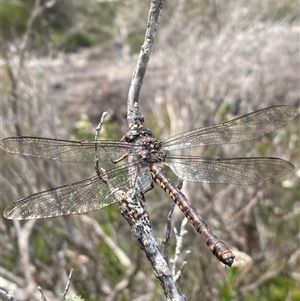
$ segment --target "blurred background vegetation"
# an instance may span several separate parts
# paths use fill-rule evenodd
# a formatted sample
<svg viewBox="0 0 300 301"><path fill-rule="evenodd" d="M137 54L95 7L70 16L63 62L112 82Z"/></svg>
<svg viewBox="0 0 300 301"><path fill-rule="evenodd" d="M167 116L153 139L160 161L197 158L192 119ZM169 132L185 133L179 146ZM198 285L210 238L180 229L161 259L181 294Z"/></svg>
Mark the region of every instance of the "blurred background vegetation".
<svg viewBox="0 0 300 301"><path fill-rule="evenodd" d="M109 111L109 116L100 138L120 139L127 130L126 115L126 99L133 70L144 36L150 1L34 0L25 1L2 0L1 7L1 137L25 135L82 140L93 139L95 128L103 111ZM295 0L229 1L175 0L165 2L154 50L141 93L141 105L147 127L151 128L159 139L197 127L227 120L270 105L285 104L299 107L299 2ZM177 285L188 300L247 300L295 301L300 299L299 196L300 159L299 144L299 116L286 126L259 140L237 145L193 150L193 155L222 156L275 156L291 161L296 167L295 172L284 177L245 187L185 183L183 190L217 236L227 243L236 255L236 265L230 269L225 269L210 252L196 232L188 224L179 266L186 256L184 251L191 250ZM1 246L0 269L0 288L13 292L18 300L41 300L36 286L41 285L48 300L61 300L70 269L74 269L69 293L79 295L86 300L164 300L163 293L147 261L122 218L115 204L101 211L75 216L23 222L9 221L0 216ZM36 192L89 177L93 173L94 165L70 164L25 158L1 152L1 212L13 201ZM167 216L172 203L160 188L156 188L146 195L146 204L156 237L164 239ZM173 216L174 227L179 227L183 217L177 209ZM169 258L174 254L175 239L172 235Z"/></svg>

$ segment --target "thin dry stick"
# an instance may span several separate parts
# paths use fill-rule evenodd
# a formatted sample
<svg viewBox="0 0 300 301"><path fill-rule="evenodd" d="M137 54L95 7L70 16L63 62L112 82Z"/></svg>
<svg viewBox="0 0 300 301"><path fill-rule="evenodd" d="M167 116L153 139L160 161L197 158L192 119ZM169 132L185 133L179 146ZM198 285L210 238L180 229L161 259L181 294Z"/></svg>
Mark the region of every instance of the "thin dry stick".
<svg viewBox="0 0 300 301"><path fill-rule="evenodd" d="M73 270L74 269L71 269L69 275L65 290L63 297L63 300L65 300L69 289L72 276Z"/></svg>
<svg viewBox="0 0 300 301"><path fill-rule="evenodd" d="M104 300L108 301L112 301L117 300L118 295L124 290L129 287L132 283L132 278L136 275L139 270L139 265L132 265L128 271L127 271L126 275L121 281L117 283L111 291L107 298Z"/></svg>
<svg viewBox="0 0 300 301"><path fill-rule="evenodd" d="M134 192L132 194L127 193L125 198L119 199L119 202L122 215L126 219L130 226L133 234L140 244L141 249L144 251L153 268L155 276L156 276L164 290L167 300L185 300L185 298L179 294L167 263L164 258L153 235L148 215L144 207L144 198L142 194L136 196ZM142 117L138 107L139 95L143 80L149 60L154 41L155 35L159 24L163 2L163 0L152 0L148 17L147 27L144 42L140 52L136 67L134 71L128 96L128 114L127 118L130 127L135 124L144 122Z"/></svg>
<svg viewBox="0 0 300 301"><path fill-rule="evenodd" d="M176 273L176 266L178 262L179 258L179 254L180 255L182 250L183 240L184 235L188 233L188 232L185 228L188 222L188 218L184 218L182 221L179 234L178 233L176 228L174 226L174 230L176 241L176 245L174 257L170 261L173 267L172 269L172 273L174 278L175 283L181 276L182 271L187 262L186 263L186 258L190 252L189 250L185 250L185 257L183 261L180 265L178 270Z"/></svg>
<svg viewBox="0 0 300 301"><path fill-rule="evenodd" d="M143 80L150 57L157 29L159 25L161 15L162 7L164 0L152 0L149 12L146 32L144 42L141 49L135 69L133 75L128 95L127 108L128 106L127 117L130 128L134 124L137 117L139 117L138 103L139 99L139 95Z"/></svg>
<svg viewBox="0 0 300 301"><path fill-rule="evenodd" d="M282 273L285 267L283 264L275 269L270 271L266 271L257 281L252 283L248 285L246 285L240 288L240 291L245 297L248 292L256 290L262 285L268 281L275 278L276 276L277 278L279 274Z"/></svg>
<svg viewBox="0 0 300 301"><path fill-rule="evenodd" d="M39 292L40 291L41 296L41 300L43 301L47 301L46 297L45 297L42 289L39 285L38 288Z"/></svg>
<svg viewBox="0 0 300 301"><path fill-rule="evenodd" d="M14 296L13 292L9 291L7 294L4 290L0 289L0 296L1 300L13 301L17 301L14 297Z"/></svg>
<svg viewBox="0 0 300 301"><path fill-rule="evenodd" d="M172 206L167 217L167 226L164 243L164 248L163 252L165 260L168 262L169 262L168 256L169 252L170 240L171 235L172 217L173 211L174 213L175 205L176 205L175 202L172 205Z"/></svg>
<svg viewBox="0 0 300 301"><path fill-rule="evenodd" d="M38 295L36 291L37 284L36 283L34 277L34 270L30 255L30 245L29 240L31 233L32 235L33 228L36 222L36 220L28 220L30 221L26 221L26 223L21 226L21 223L18 221L14 221L15 228L17 232L19 250L20 254L20 261L24 270L24 274L26 281L26 290L31 294L35 296L37 296Z"/></svg>
<svg viewBox="0 0 300 301"><path fill-rule="evenodd" d="M140 244L141 249L144 251L153 268L155 276L156 276L164 290L167 300L177 301L182 301L186 299L179 294L167 263L164 258L153 235L148 215L144 207L144 203L135 195L135 191L130 191L126 194L122 191L118 190L113 191L113 187L111 187L112 194L119 204L123 217L126 219L130 226L133 234ZM107 184L109 185L108 179Z"/></svg>
<svg viewBox="0 0 300 301"><path fill-rule="evenodd" d="M19 120L18 104L19 96L18 85L20 78L21 72L23 71L24 67L25 56L33 30L34 23L36 20L42 13L46 9L48 9L54 5L58 0L53 1L49 2L49 1L44 4L41 3L41 0L35 0L33 8L30 17L27 22L26 26L26 30L22 38L19 49L19 61L17 66L17 70L14 72L11 66L12 66L9 57L9 48L4 42L2 38L0 40L2 45L1 49L4 57L7 62L7 68L8 74L11 84L12 107L14 114L15 119L16 117L15 128L16 133L19 137L22 134L21 127L19 124Z"/></svg>
<svg viewBox="0 0 300 301"><path fill-rule="evenodd" d="M87 215L81 215L80 217L82 222L86 223L86 224L90 225L94 232L101 240L104 243L109 247L111 252L113 252L116 257L119 261L121 265L127 268L131 267L133 264L132 260L127 256L125 252L122 251L122 250L115 242L110 236L106 235L104 231L100 225L99 225L98 221L94 219Z"/></svg>

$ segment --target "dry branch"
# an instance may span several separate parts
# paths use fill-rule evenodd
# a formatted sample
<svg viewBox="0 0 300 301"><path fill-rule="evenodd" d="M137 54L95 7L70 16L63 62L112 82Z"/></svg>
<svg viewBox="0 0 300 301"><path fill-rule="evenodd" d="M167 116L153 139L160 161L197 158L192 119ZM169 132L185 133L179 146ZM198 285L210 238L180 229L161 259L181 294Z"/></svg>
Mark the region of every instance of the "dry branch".
<svg viewBox="0 0 300 301"><path fill-rule="evenodd" d="M142 194L138 196L131 196L127 194L126 200L119 201L122 214L131 227L131 230L134 236L138 241L142 250L144 251L153 268L155 276L157 277L164 290L167 300L184 300L185 298L179 294L167 263L161 253L157 243L154 239L148 215L144 207L144 198ZM127 116L128 122L130 127L137 122L142 123L143 120L138 107L139 95L143 80L149 60L154 41L155 35L160 22L163 0L153 0L151 3L144 42L140 52L136 66L133 75L128 95L128 101L127 105L128 109Z"/></svg>
<svg viewBox="0 0 300 301"><path fill-rule="evenodd" d="M152 0L149 12L146 32L144 42L141 49L135 69L133 73L132 79L128 95L127 106L127 117L130 128L134 123L135 119L140 117L138 107L139 95L143 80L150 57L157 29L159 25L162 7L164 0Z"/></svg>

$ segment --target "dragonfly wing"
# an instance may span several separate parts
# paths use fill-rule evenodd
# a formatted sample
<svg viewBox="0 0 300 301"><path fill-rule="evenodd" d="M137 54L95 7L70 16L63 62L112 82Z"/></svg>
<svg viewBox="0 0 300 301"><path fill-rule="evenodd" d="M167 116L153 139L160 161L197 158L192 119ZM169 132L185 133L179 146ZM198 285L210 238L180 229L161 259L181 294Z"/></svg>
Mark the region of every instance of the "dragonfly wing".
<svg viewBox="0 0 300 301"><path fill-rule="evenodd" d="M108 180L115 190L113 192L106 183L97 175L85 180L80 181L75 183L48 190L43 192L37 193L19 200L10 205L4 212L4 216L9 219L34 219L84 213L100 209L116 202L113 197L113 193L119 189L129 188L128 163L122 166L114 169L103 174Z"/></svg>
<svg viewBox="0 0 300 301"><path fill-rule="evenodd" d="M140 192L144 192L150 189L151 189L153 181L149 168L150 167L143 167L145 168L141 168L138 173L138 177L136 182L135 185L137 191Z"/></svg>
<svg viewBox="0 0 300 301"><path fill-rule="evenodd" d="M174 150L198 146L217 144L231 144L250 140L258 138L282 126L291 120L297 114L297 110L289 106L282 105L284 106L276 106L263 109L237 118L230 121L218 124L200 128L185 132L166 139L162 144L162 148L165 150Z"/></svg>
<svg viewBox="0 0 300 301"><path fill-rule="evenodd" d="M99 159L99 161L110 160L115 160L123 156L129 151L131 146L125 142L120 142L112 140L98 140L96 144L95 141L72 141L55 139L31 137L11 137L3 139L0 143L0 148L9 152L23 155L67 162L73 162L92 163Z"/></svg>
<svg viewBox="0 0 300 301"><path fill-rule="evenodd" d="M109 198L109 192L107 187L99 180L98 176L94 177L73 184L61 186L57 188L41 192L19 200L10 205L4 212L4 216L9 219L35 219L82 213L100 209L114 202L113 198Z"/></svg>
<svg viewBox="0 0 300 301"><path fill-rule="evenodd" d="M175 174L180 178L184 180L196 182L219 183L229 183L239 185L245 185L252 184L269 179L279 177L288 173L294 170L294 166L289 162L281 159L265 157L249 158L225 158L223 159L217 158L181 156L179 157L173 157L167 158L168 165Z"/></svg>
<svg viewBox="0 0 300 301"><path fill-rule="evenodd" d="M96 175L91 178L38 193L32 195L19 200L10 205L4 212L4 218L19 220L44 218L67 215L78 214L98 210L116 202L114 198L114 193L121 190L126 191L134 185L136 192L144 192L151 186L152 178L148 168L140 168L135 162L122 165L109 171L102 172L101 176ZM137 179L132 186L132 179Z"/></svg>

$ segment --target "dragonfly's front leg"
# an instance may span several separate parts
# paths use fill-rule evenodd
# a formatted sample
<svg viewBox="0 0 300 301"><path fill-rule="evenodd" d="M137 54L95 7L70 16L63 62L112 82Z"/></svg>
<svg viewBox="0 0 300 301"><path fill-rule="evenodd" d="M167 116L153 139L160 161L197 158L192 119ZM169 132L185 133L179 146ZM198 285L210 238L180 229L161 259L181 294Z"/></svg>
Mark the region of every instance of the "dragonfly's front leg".
<svg viewBox="0 0 300 301"><path fill-rule="evenodd" d="M128 157L130 153L130 151L127 151L126 153L119 158L115 160L111 160L112 163L115 164L116 164Z"/></svg>

